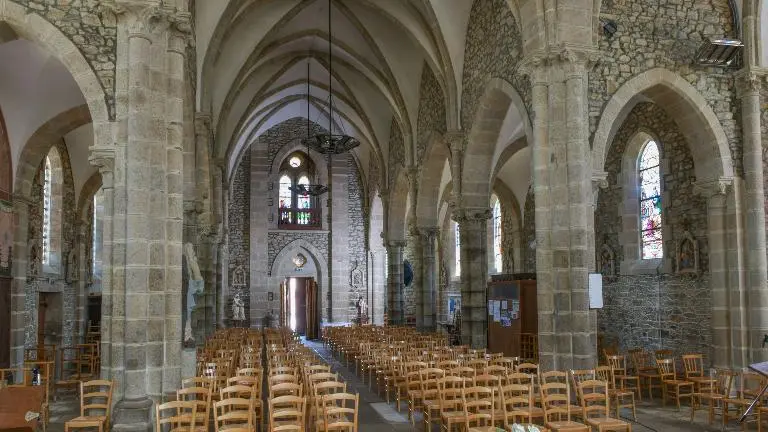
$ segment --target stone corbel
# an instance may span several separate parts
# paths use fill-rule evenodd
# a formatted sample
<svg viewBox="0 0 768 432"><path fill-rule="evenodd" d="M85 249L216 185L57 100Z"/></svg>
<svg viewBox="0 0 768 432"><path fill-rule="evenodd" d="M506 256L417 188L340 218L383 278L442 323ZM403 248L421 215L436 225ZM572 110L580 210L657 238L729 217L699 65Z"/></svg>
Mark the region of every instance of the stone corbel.
<svg viewBox="0 0 768 432"><path fill-rule="evenodd" d="M733 186L733 177L721 177L714 180L698 181L694 183L694 193L708 199L718 196L724 196L729 193Z"/></svg>
<svg viewBox="0 0 768 432"><path fill-rule="evenodd" d="M450 150L452 155L458 152L464 152L465 137L465 133L460 130L451 130L444 133L444 138Z"/></svg>
<svg viewBox="0 0 768 432"><path fill-rule="evenodd" d="M206 140L210 138L211 130L211 116L209 113L197 112L195 114L195 132L197 136L206 139Z"/></svg>
<svg viewBox="0 0 768 432"><path fill-rule="evenodd" d="M608 180L607 182L608 172L600 171L602 172L593 172L592 177L593 206L596 209L599 195L599 190L608 188Z"/></svg>
<svg viewBox="0 0 768 432"><path fill-rule="evenodd" d="M100 173L102 177L102 182L103 186L109 188L113 187L114 175L115 153L115 149L112 147L94 147L90 149L89 160L90 164L98 167Z"/></svg>
<svg viewBox="0 0 768 432"><path fill-rule="evenodd" d="M563 44L557 54L557 59L563 63L567 76L583 76L583 73L588 71L598 64L601 58L600 52L590 47Z"/></svg>
<svg viewBox="0 0 768 432"><path fill-rule="evenodd" d="M452 213L452 219L460 224L475 223L482 223L492 218L492 208L457 208Z"/></svg>
<svg viewBox="0 0 768 432"><path fill-rule="evenodd" d="M403 240L390 240L385 243L386 247L390 248L405 248L407 245L407 241Z"/></svg>
<svg viewBox="0 0 768 432"><path fill-rule="evenodd" d="M735 74L736 93L738 98L742 98L744 95L758 93L762 90L764 82L768 78L764 70L757 71L750 69L745 69Z"/></svg>

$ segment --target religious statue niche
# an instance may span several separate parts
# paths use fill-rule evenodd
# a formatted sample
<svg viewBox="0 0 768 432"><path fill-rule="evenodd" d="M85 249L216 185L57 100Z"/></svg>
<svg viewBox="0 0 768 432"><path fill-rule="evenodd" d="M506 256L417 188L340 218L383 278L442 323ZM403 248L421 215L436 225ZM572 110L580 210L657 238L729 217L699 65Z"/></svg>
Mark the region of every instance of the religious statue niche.
<svg viewBox="0 0 768 432"><path fill-rule="evenodd" d="M611 247L607 244L603 244L601 247L600 254L598 262L599 266L599 272L605 277L610 277L616 275L616 268L615 255Z"/></svg>
<svg viewBox="0 0 768 432"><path fill-rule="evenodd" d="M676 250L677 272L680 273L698 273L699 265L699 257L698 244L696 240L687 229L683 234L683 238L679 242Z"/></svg>
<svg viewBox="0 0 768 432"><path fill-rule="evenodd" d="M357 324L367 324L369 319L367 302L363 294L367 294L360 292L364 289L363 278L363 273L360 267L358 260L353 260L353 268L350 273L350 287L352 292L358 294L358 298L355 305L357 310L357 314L354 320Z"/></svg>
<svg viewBox="0 0 768 432"><path fill-rule="evenodd" d="M231 320L233 325L239 327L244 326L246 319L246 274L244 266L240 265L233 270L232 284L231 287L232 288L231 305Z"/></svg>

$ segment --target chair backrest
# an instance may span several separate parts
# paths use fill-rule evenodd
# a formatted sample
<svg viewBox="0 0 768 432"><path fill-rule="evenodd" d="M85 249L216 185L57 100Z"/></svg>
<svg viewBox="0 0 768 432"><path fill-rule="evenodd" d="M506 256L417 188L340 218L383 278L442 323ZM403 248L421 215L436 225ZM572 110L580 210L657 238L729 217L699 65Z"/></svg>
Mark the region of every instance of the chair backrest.
<svg viewBox="0 0 768 432"><path fill-rule="evenodd" d="M597 380L605 381L605 382L609 383L610 388L616 388L615 377L615 370L610 366L599 366L595 368L595 376Z"/></svg>
<svg viewBox="0 0 768 432"><path fill-rule="evenodd" d="M651 354L643 349L633 349L628 351L633 364L633 367L636 373L640 373L642 371L647 371L656 368L655 364L652 360Z"/></svg>
<svg viewBox="0 0 768 432"><path fill-rule="evenodd" d="M306 398L293 396L282 396L269 399L269 408L270 430L274 430L275 424L280 423L280 431L289 430L293 427L297 431L303 431L305 426L306 404Z"/></svg>
<svg viewBox="0 0 768 432"><path fill-rule="evenodd" d="M516 371L521 373L525 373L534 375L538 375L539 370L539 366L537 364L529 363L521 363L516 366Z"/></svg>
<svg viewBox="0 0 768 432"><path fill-rule="evenodd" d="M526 416L532 410L533 404L533 387L532 382L525 384L508 384L500 387L499 396L501 400L501 404L504 414L505 422L510 424L515 422L518 416Z"/></svg>
<svg viewBox="0 0 768 432"><path fill-rule="evenodd" d="M173 431L182 431L187 428L189 432L193 432L198 416L198 406L195 402L181 401L174 401L156 405L156 432Z"/></svg>
<svg viewBox="0 0 768 432"><path fill-rule="evenodd" d="M704 377L703 354L686 354L682 355L682 359L686 378L697 377Z"/></svg>
<svg viewBox="0 0 768 432"><path fill-rule="evenodd" d="M495 409L494 390L487 387L478 386L463 389L464 411L465 430L469 431L473 427L488 427L493 425L495 414Z"/></svg>
<svg viewBox="0 0 768 432"><path fill-rule="evenodd" d="M463 366L465 367L460 367L448 370L446 373L449 375L454 376L475 380L474 379L477 373L475 369L469 367Z"/></svg>
<svg viewBox="0 0 768 432"><path fill-rule="evenodd" d="M583 382L596 379L596 373L594 369L583 369L579 370L569 370L570 380L570 386L576 390L577 398L580 405L581 403L581 392L578 391L580 382Z"/></svg>
<svg viewBox="0 0 768 432"><path fill-rule="evenodd" d="M672 358L673 356L673 351L669 349L659 349L661 350L657 350L653 353L656 359L661 359Z"/></svg>
<svg viewBox="0 0 768 432"><path fill-rule="evenodd" d="M358 432L359 402L359 394L341 393L334 393L322 397L322 404L324 424L324 431L328 432L336 430L340 430L354 432Z"/></svg>
<svg viewBox="0 0 768 432"><path fill-rule="evenodd" d="M253 423L254 406L252 400L243 398L228 398L214 403L215 417L215 430L218 432L221 430L229 430L229 428L234 426L247 428L253 431L254 421Z"/></svg>
<svg viewBox="0 0 768 432"><path fill-rule="evenodd" d="M236 376L228 379L226 384L229 386L238 385L250 387L254 390L254 397L261 398L262 381L256 377L248 376Z"/></svg>
<svg viewBox="0 0 768 432"><path fill-rule="evenodd" d="M212 380L207 377L193 377L182 380L182 388L190 388L197 387L212 388Z"/></svg>
<svg viewBox="0 0 768 432"><path fill-rule="evenodd" d="M236 371L237 376L250 376L258 379L261 380L263 376L263 370L260 368L248 367L250 368L241 368Z"/></svg>
<svg viewBox="0 0 768 432"><path fill-rule="evenodd" d="M728 369L717 369L715 372L715 385L710 387L711 391L720 395L730 396L733 389L735 380L739 373Z"/></svg>
<svg viewBox="0 0 768 432"><path fill-rule="evenodd" d="M545 415L545 423L556 421L570 421L571 417L570 388L567 379L565 383L557 382L541 383L540 389L542 400L542 405Z"/></svg>
<svg viewBox="0 0 768 432"><path fill-rule="evenodd" d="M203 387L189 387L177 390L177 400L189 402L194 402L197 406L197 413L199 414L196 419L198 426L201 426L208 430L208 426L211 406L211 389Z"/></svg>
<svg viewBox="0 0 768 432"><path fill-rule="evenodd" d="M579 391L582 409L582 415L586 417L609 417L610 409L610 402L607 382L599 380L586 380L579 383Z"/></svg>
<svg viewBox="0 0 768 432"><path fill-rule="evenodd" d="M496 375L485 374L481 374L476 376L474 382L475 386L493 388L498 388L501 384L501 377Z"/></svg>
<svg viewBox="0 0 768 432"><path fill-rule="evenodd" d="M299 384L295 383L281 383L270 386L269 391L269 397L272 398L283 396L293 396L300 397L304 396L304 387Z"/></svg>
<svg viewBox="0 0 768 432"><path fill-rule="evenodd" d="M676 378L676 367L674 359L670 358L657 358L656 361L658 369L660 375L662 380L672 380Z"/></svg>
<svg viewBox="0 0 768 432"><path fill-rule="evenodd" d="M626 360L624 356L620 355L610 355L605 357L608 364L613 370L616 375L626 375L627 373Z"/></svg>
<svg viewBox="0 0 768 432"><path fill-rule="evenodd" d="M279 374L270 376L268 382L270 386L277 384L284 383L298 383L298 376L294 375L286 374Z"/></svg>
<svg viewBox="0 0 768 432"><path fill-rule="evenodd" d="M109 420L112 404L113 382L105 380L92 380L85 382L80 381L80 387L81 401L80 408L81 416L102 416Z"/></svg>
<svg viewBox="0 0 768 432"><path fill-rule="evenodd" d="M221 400L233 398L254 399L254 394L253 396L254 391L253 387L245 385L240 385L236 384L225 387L219 390L220 398Z"/></svg>
<svg viewBox="0 0 768 432"><path fill-rule="evenodd" d="M750 399L756 396L766 383L766 378L759 374L751 372L743 372L740 377L740 388L739 393L741 398Z"/></svg>

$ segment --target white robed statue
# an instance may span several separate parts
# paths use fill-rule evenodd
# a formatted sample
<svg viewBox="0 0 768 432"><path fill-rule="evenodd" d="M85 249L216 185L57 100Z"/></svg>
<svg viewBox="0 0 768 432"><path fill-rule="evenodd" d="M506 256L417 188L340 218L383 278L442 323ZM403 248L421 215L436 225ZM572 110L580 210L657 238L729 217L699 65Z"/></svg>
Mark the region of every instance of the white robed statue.
<svg viewBox="0 0 768 432"><path fill-rule="evenodd" d="M232 305L233 321L245 321L245 305L240 293L234 295Z"/></svg>

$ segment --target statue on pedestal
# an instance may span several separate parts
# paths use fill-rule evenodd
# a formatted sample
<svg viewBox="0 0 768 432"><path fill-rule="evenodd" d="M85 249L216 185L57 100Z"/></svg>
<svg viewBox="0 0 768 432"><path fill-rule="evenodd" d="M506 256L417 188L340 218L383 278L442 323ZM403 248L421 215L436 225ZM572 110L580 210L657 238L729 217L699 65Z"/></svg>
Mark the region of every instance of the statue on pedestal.
<svg viewBox="0 0 768 432"><path fill-rule="evenodd" d="M241 321L239 322L245 321L245 306L244 302L240 293L234 295L232 303L232 307L233 321Z"/></svg>

